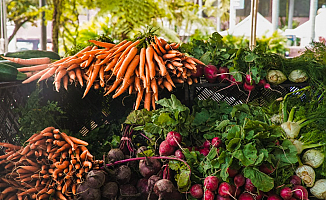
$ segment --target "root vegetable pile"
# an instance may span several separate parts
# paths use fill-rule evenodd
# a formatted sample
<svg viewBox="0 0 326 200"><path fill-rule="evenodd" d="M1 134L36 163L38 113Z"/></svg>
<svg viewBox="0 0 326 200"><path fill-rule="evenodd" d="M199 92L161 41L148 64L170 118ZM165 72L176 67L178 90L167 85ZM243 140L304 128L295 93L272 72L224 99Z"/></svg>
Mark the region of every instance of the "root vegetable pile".
<svg viewBox="0 0 326 200"><path fill-rule="evenodd" d="M117 44L102 42L94 40L89 40L97 46L89 46L72 56L66 57L50 64L44 64L18 69L22 72L28 72L32 71L36 72L22 83L28 83L35 80L42 81L54 75L54 82L55 88L58 92L62 85L67 90L69 83L80 84L82 87L86 81L86 86L83 97L87 94L92 87L96 89L103 87L106 95L113 93L112 98L116 98L125 92L133 93L137 95L135 106L136 111L144 98L144 107L148 110L155 109L155 102L159 99L158 94L159 88L172 91L176 83L186 83L190 85L198 82L197 78L190 76L196 73L197 68L196 64L204 64L196 58L189 57L177 50L180 44L172 43L167 43L164 39L151 36L142 39L138 39L134 42L125 40Z"/></svg>
<svg viewBox="0 0 326 200"><path fill-rule="evenodd" d="M84 182L87 173L92 169L98 169L102 161L95 160L86 147L88 145L85 141L69 136L53 127L48 127L40 132L35 134L27 140L27 145L23 147L5 143L0 143L1 146L6 147L6 154L0 156L0 186L3 190L0 195L0 199L49 199L50 195L54 199L72 199L76 193L78 184Z"/></svg>

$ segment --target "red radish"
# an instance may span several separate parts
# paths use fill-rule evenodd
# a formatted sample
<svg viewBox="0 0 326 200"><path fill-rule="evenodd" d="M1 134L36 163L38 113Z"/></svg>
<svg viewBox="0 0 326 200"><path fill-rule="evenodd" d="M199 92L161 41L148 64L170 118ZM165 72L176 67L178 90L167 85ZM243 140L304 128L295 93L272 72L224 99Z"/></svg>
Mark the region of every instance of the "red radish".
<svg viewBox="0 0 326 200"><path fill-rule="evenodd" d="M203 200L214 200L215 196L213 192L209 190L206 190L204 194Z"/></svg>
<svg viewBox="0 0 326 200"><path fill-rule="evenodd" d="M242 174L238 174L234 177L233 181L234 179L234 183L237 188L238 188L244 185L246 180L244 176Z"/></svg>
<svg viewBox="0 0 326 200"><path fill-rule="evenodd" d="M246 178L245 186L245 190L252 192L255 192L256 191L256 187L254 186L249 178Z"/></svg>
<svg viewBox="0 0 326 200"><path fill-rule="evenodd" d="M229 167L227 170L227 172L229 175L229 177L233 178L234 177L238 174L238 170L234 169L233 169Z"/></svg>
<svg viewBox="0 0 326 200"><path fill-rule="evenodd" d="M296 186L292 187L293 192L293 196L298 199L303 200L307 200L308 198L308 193L307 189L303 186L299 185L294 185Z"/></svg>
<svg viewBox="0 0 326 200"><path fill-rule="evenodd" d="M292 175L290 179L290 183L294 185L301 185L301 178L300 177L296 175Z"/></svg>
<svg viewBox="0 0 326 200"><path fill-rule="evenodd" d="M219 73L218 80L221 82L228 80L229 80L229 74L226 74L230 72L229 71L227 67L221 67L217 70L219 70Z"/></svg>
<svg viewBox="0 0 326 200"><path fill-rule="evenodd" d="M199 151L202 155L207 156L209 154L210 150L211 149L205 148L201 149L199 149Z"/></svg>
<svg viewBox="0 0 326 200"><path fill-rule="evenodd" d="M185 158L184 154L183 154L182 150L178 149L177 151L176 149L174 156L175 154L175 157L179 158L184 160Z"/></svg>
<svg viewBox="0 0 326 200"><path fill-rule="evenodd" d="M217 196L216 194L216 200L231 200L231 198L229 196L225 197L222 196L218 194Z"/></svg>
<svg viewBox="0 0 326 200"><path fill-rule="evenodd" d="M213 191L217 190L219 182L219 179L215 176L209 176L205 178L204 183L204 187L208 190Z"/></svg>
<svg viewBox="0 0 326 200"><path fill-rule="evenodd" d="M280 192L280 196L285 200L289 200L293 195L293 190L292 192L291 188L287 187L283 187L285 188L282 188Z"/></svg>
<svg viewBox="0 0 326 200"><path fill-rule="evenodd" d="M210 143L211 145L210 141L206 140L205 141L202 146L204 148L210 148Z"/></svg>
<svg viewBox="0 0 326 200"><path fill-rule="evenodd" d="M242 193L239 197L238 200L255 200L253 196L250 194L246 192Z"/></svg>
<svg viewBox="0 0 326 200"><path fill-rule="evenodd" d="M231 84L236 85L234 84L240 85L243 83L239 81L236 81L233 75L230 75L229 82L230 80Z"/></svg>
<svg viewBox="0 0 326 200"><path fill-rule="evenodd" d="M255 89L255 85L253 84L251 85L246 82L243 84L243 86L244 90L249 91L249 92Z"/></svg>
<svg viewBox="0 0 326 200"><path fill-rule="evenodd" d="M173 154L175 150L173 146L169 145L170 144L166 141L164 141L160 144L159 149L159 154L162 156L168 156Z"/></svg>
<svg viewBox="0 0 326 200"><path fill-rule="evenodd" d="M195 78L203 76L204 72L204 67L206 66L199 64L197 64L196 67L196 72L195 70L192 74L191 73L192 77L197 77Z"/></svg>
<svg viewBox="0 0 326 200"><path fill-rule="evenodd" d="M257 84L257 86L263 86L267 83L265 79L260 79L260 80Z"/></svg>
<svg viewBox="0 0 326 200"><path fill-rule="evenodd" d="M219 186L218 190L218 194L224 197L231 196L233 196L233 193L235 193L235 190L234 192L230 184L226 182L222 182Z"/></svg>
<svg viewBox="0 0 326 200"><path fill-rule="evenodd" d="M167 134L166 139L166 140L169 144L170 145L173 147L178 147L178 144L180 144L182 140L182 137L180 133L173 131L171 131Z"/></svg>
<svg viewBox="0 0 326 200"><path fill-rule="evenodd" d="M266 174L270 174L274 172L275 168L274 170L274 167L270 164L263 163L263 164L259 166L259 170L264 173Z"/></svg>
<svg viewBox="0 0 326 200"><path fill-rule="evenodd" d="M221 146L222 146L222 142L220 138L219 137L215 137L213 138L211 143L213 144L211 145L217 148Z"/></svg>
<svg viewBox="0 0 326 200"><path fill-rule="evenodd" d="M232 189L232 195L238 197L242 192L242 190L241 189L236 187L237 186L231 185L230 185Z"/></svg>
<svg viewBox="0 0 326 200"><path fill-rule="evenodd" d="M264 88L267 89L271 89L271 85L269 83L265 83L267 84L264 84Z"/></svg>
<svg viewBox="0 0 326 200"><path fill-rule="evenodd" d="M282 200L281 197L276 194L275 194L268 196L267 200Z"/></svg>
<svg viewBox="0 0 326 200"><path fill-rule="evenodd" d="M255 200L261 200L264 196L264 192L261 191L260 190L258 194L255 194Z"/></svg>
<svg viewBox="0 0 326 200"><path fill-rule="evenodd" d="M251 75L250 74L246 74L245 79L245 83L252 85L255 84L255 81L253 80Z"/></svg>
<svg viewBox="0 0 326 200"><path fill-rule="evenodd" d="M204 68L204 75L206 79L209 83L213 83L216 82L217 76L219 72L216 66L212 65L206 65Z"/></svg>
<svg viewBox="0 0 326 200"><path fill-rule="evenodd" d="M190 188L190 192L191 196L198 199L198 198L202 198L204 193L203 188L201 184L195 184Z"/></svg>

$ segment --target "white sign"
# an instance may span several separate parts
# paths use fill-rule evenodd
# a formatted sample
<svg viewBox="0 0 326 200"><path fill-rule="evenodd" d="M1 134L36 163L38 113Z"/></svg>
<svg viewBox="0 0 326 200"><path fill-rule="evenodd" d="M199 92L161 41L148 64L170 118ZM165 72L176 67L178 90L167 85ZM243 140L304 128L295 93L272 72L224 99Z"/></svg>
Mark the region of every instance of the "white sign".
<svg viewBox="0 0 326 200"><path fill-rule="evenodd" d="M244 0L230 0L234 2L232 2L233 4L233 8L236 9L244 9Z"/></svg>

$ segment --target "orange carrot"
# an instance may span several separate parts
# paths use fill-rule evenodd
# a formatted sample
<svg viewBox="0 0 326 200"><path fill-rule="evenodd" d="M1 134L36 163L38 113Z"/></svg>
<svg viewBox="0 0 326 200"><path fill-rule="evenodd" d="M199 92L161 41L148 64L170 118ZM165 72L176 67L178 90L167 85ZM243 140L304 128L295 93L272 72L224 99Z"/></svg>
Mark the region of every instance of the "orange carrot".
<svg viewBox="0 0 326 200"><path fill-rule="evenodd" d="M168 89L168 90L170 93L173 89L171 84L166 80L164 80L163 83L164 87Z"/></svg>
<svg viewBox="0 0 326 200"><path fill-rule="evenodd" d="M94 69L90 78L88 82L82 98L84 98L91 88L91 87L93 84L100 70L100 68L101 66L97 64L95 64L94 67Z"/></svg>
<svg viewBox="0 0 326 200"><path fill-rule="evenodd" d="M69 67L74 64L75 64L79 65L82 61L82 59L80 58L73 58L75 59L68 60L58 65L58 68L56 69L56 73L61 70L64 69L68 68Z"/></svg>
<svg viewBox="0 0 326 200"><path fill-rule="evenodd" d="M56 193L55 193L58 199L59 198L61 200L67 200L67 199L62 193L60 190L56 190Z"/></svg>
<svg viewBox="0 0 326 200"><path fill-rule="evenodd" d="M119 59L119 56L123 53L119 52L121 53L116 54L114 57L108 64L105 68L104 71L108 71L112 69L117 63Z"/></svg>
<svg viewBox="0 0 326 200"><path fill-rule="evenodd" d="M154 94L155 95L153 95L156 101L158 101L158 88L156 79L152 79L151 82L151 88Z"/></svg>
<svg viewBox="0 0 326 200"><path fill-rule="evenodd" d="M168 50L171 50L171 46L167 43L165 44L165 48L168 52Z"/></svg>
<svg viewBox="0 0 326 200"><path fill-rule="evenodd" d="M153 61L154 53L154 49L150 46L149 45L146 49L146 62L149 68L149 71L150 79L153 79L155 76L155 65Z"/></svg>
<svg viewBox="0 0 326 200"><path fill-rule="evenodd" d="M163 46L161 42L157 37L155 34L154 37L155 42L162 53L163 54L167 53L166 52L166 51Z"/></svg>
<svg viewBox="0 0 326 200"><path fill-rule="evenodd" d="M45 69L44 69L40 71L35 74L34 74L28 78L23 81L22 83L24 84L29 83L39 78L44 74L52 68L47 68Z"/></svg>
<svg viewBox="0 0 326 200"><path fill-rule="evenodd" d="M123 80L124 79L116 79L113 84L112 87L103 95L105 96L113 92L119 85Z"/></svg>
<svg viewBox="0 0 326 200"><path fill-rule="evenodd" d="M133 76L128 79L123 79L123 82L121 87L113 96L112 94L112 98L115 98L119 96L128 89L128 88L134 81L135 77Z"/></svg>
<svg viewBox="0 0 326 200"><path fill-rule="evenodd" d="M140 52L139 70L139 75L143 82L146 83L145 69L146 55L146 48L142 48Z"/></svg>
<svg viewBox="0 0 326 200"><path fill-rule="evenodd" d="M89 42L91 42L98 46L108 48L109 49L115 46L115 44L111 43L98 41L94 40L89 40Z"/></svg>
<svg viewBox="0 0 326 200"><path fill-rule="evenodd" d="M32 65L49 64L51 61L51 59L47 57L35 58L25 59L19 58L5 57L3 56L1 57L12 62L17 63L23 65Z"/></svg>
<svg viewBox="0 0 326 200"><path fill-rule="evenodd" d="M5 189L2 191L2 194L6 194L12 192L14 192L18 189L14 187L9 187Z"/></svg>
<svg viewBox="0 0 326 200"><path fill-rule="evenodd" d="M146 81L144 83L144 88L146 88L146 92L148 92L150 88L150 71L148 66L146 62L145 64L145 75Z"/></svg>
<svg viewBox="0 0 326 200"><path fill-rule="evenodd" d="M17 68L17 70L21 72L30 71L39 71L45 69L49 67L49 64L40 64L42 65L37 65L26 67Z"/></svg>
<svg viewBox="0 0 326 200"><path fill-rule="evenodd" d="M170 54L165 54L163 55L163 59L167 59L165 60L170 59L171 59L177 56L177 54L171 53L173 54L168 53Z"/></svg>
<svg viewBox="0 0 326 200"><path fill-rule="evenodd" d="M132 47L126 58L124 60L117 74L116 79L121 79L125 74L126 70L127 70L129 65L133 64L132 66L134 70L136 68L139 62L139 55L136 55L138 51L139 50L135 47Z"/></svg>
<svg viewBox="0 0 326 200"><path fill-rule="evenodd" d="M75 71L76 76L78 81L81 86L83 86L83 80L82 73L80 69L81 68L76 68Z"/></svg>
<svg viewBox="0 0 326 200"><path fill-rule="evenodd" d="M1 146L15 150L18 150L22 148L21 146L17 146L12 144L6 143L4 143L0 142L0 146Z"/></svg>
<svg viewBox="0 0 326 200"><path fill-rule="evenodd" d="M64 161L63 163L57 162L55 163L55 167L59 169L64 169L68 167L69 163L69 161Z"/></svg>
<svg viewBox="0 0 326 200"><path fill-rule="evenodd" d="M67 72L67 70L65 69L60 70L55 76L55 78L54 82L60 82L63 77Z"/></svg>
<svg viewBox="0 0 326 200"><path fill-rule="evenodd" d="M67 70L68 71L70 71L78 67L80 67L80 64L74 63L68 67Z"/></svg>
<svg viewBox="0 0 326 200"><path fill-rule="evenodd" d="M132 43L133 42L129 41L127 42L118 48L112 55L112 56L116 55L116 54L121 52L125 50L126 48L132 44Z"/></svg>
<svg viewBox="0 0 326 200"><path fill-rule="evenodd" d="M73 70L69 70L71 71L68 71L69 80L74 81L75 81L76 77L75 71Z"/></svg>
<svg viewBox="0 0 326 200"><path fill-rule="evenodd" d="M152 91L148 91L150 92L146 92L145 95L144 104L144 108L148 110L149 112L150 110L152 98L151 95Z"/></svg>
<svg viewBox="0 0 326 200"><path fill-rule="evenodd" d="M66 133L62 132L60 132L60 134L65 141L71 146L73 151L76 149L76 145L70 138Z"/></svg>
<svg viewBox="0 0 326 200"><path fill-rule="evenodd" d="M162 56L162 53L158 47L157 44L156 45L153 41L151 44L151 45L155 51L159 56Z"/></svg>
<svg viewBox="0 0 326 200"><path fill-rule="evenodd" d="M151 101L153 110L156 110L155 97L155 95L152 95L152 97Z"/></svg>
<svg viewBox="0 0 326 200"><path fill-rule="evenodd" d="M159 72L160 70L160 75L163 76L164 76L168 73L165 65L163 59L162 61L162 57L158 56L155 51L154 54L154 58L158 65L160 69Z"/></svg>
<svg viewBox="0 0 326 200"><path fill-rule="evenodd" d="M135 90L138 91L140 90L141 86L141 82L139 81L141 81L139 77L137 75L135 78Z"/></svg>
<svg viewBox="0 0 326 200"><path fill-rule="evenodd" d="M41 76L38 80L38 82L39 82L52 76L55 72L57 68L58 67L52 66L54 67L49 68L49 70Z"/></svg>
<svg viewBox="0 0 326 200"><path fill-rule="evenodd" d="M180 44L180 43L173 45L172 48L173 49L175 50L179 48Z"/></svg>
<svg viewBox="0 0 326 200"><path fill-rule="evenodd" d="M140 42L140 40L137 40L134 42L126 48L120 56L120 57L124 57L125 55L129 54L129 53L132 48L137 46Z"/></svg>
<svg viewBox="0 0 326 200"><path fill-rule="evenodd" d="M140 101L141 102L143 96L144 88L140 88L140 89L137 94L137 97L135 105L135 110L139 110L138 109L140 105Z"/></svg>
<svg viewBox="0 0 326 200"><path fill-rule="evenodd" d="M177 67L181 67L184 65L182 63L175 61L173 61L171 62L173 66Z"/></svg>
<svg viewBox="0 0 326 200"><path fill-rule="evenodd" d="M189 57L196 62L198 64L204 65L205 67L205 64L199 60L193 57Z"/></svg>

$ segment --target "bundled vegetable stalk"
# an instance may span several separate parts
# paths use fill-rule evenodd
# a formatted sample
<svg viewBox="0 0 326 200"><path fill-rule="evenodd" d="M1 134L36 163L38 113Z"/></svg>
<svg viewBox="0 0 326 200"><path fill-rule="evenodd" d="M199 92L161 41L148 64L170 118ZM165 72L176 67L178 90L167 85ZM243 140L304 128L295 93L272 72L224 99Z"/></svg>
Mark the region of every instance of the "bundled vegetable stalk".
<svg viewBox="0 0 326 200"><path fill-rule="evenodd" d="M177 50L180 44L172 43L167 43L164 39L151 35L133 41L135 42L124 40L117 44L90 40L95 46L89 46L72 56L67 57L50 64L39 65L18 69L21 71L38 71L22 83L28 83L35 80L42 81L54 75L54 84L57 91L59 91L62 83L66 91L69 83L79 83L82 87L86 81L86 86L83 97L85 97L92 87L96 89L101 87L105 89L105 95L115 92L112 97L115 98L127 91L137 95L135 106L136 111L139 107L143 98L144 100L144 108L150 110L151 108L155 109L155 101L159 100L158 93L159 88L172 91L176 83L182 83L187 82L190 86L193 82L197 82L197 78L190 76L195 73L197 64L205 64L194 58L186 56Z"/></svg>
<svg viewBox="0 0 326 200"><path fill-rule="evenodd" d="M50 195L54 199L72 199L76 193L77 185L83 181L87 173L92 169L98 169L102 161L95 160L86 147L88 145L85 141L69 136L53 127L48 127L38 133L36 133L27 140L28 144L24 147L11 145L13 144L1 143L0 145L7 148L5 155L0 156L0 167L5 169L1 173L0 184L0 188L2 188L1 199L17 198L20 199L28 198L37 199L49 199Z"/></svg>

